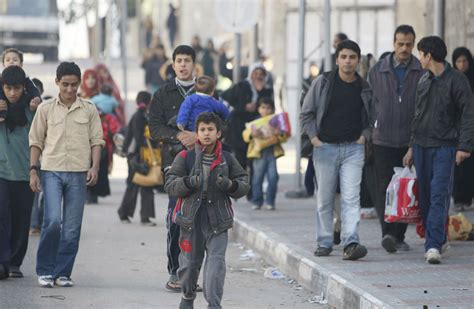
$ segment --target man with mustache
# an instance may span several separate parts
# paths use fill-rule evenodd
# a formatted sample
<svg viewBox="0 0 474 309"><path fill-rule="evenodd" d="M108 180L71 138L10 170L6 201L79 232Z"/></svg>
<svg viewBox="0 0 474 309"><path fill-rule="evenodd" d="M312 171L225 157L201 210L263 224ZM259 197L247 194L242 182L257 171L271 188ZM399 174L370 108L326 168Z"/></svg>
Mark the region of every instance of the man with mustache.
<svg viewBox="0 0 474 309"><path fill-rule="evenodd" d="M372 138L375 169L378 186L377 191L377 197L375 203L382 230L382 246L387 252L406 251L410 249L409 245L404 241L407 224L403 223L386 223L384 219L386 190L394 173L393 168L402 165L403 158L407 151L411 132L411 122L414 116L416 89L419 80L424 72L418 59L412 55L415 39L414 29L408 25L401 25L396 28L394 35L394 51L388 56L379 61L369 72L368 80L373 90L373 100L375 125Z"/></svg>

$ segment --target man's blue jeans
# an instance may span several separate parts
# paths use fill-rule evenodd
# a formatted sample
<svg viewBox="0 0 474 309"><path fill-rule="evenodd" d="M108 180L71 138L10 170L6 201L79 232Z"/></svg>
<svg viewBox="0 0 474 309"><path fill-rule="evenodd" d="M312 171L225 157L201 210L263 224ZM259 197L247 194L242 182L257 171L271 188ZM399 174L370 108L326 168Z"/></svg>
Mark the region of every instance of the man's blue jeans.
<svg viewBox="0 0 474 309"><path fill-rule="evenodd" d="M422 223L425 230L425 251L434 248L440 250L442 246L447 240L446 227L454 178L455 156L456 151L455 147L430 147L428 148L413 144L413 158L418 180L419 196L419 203L422 213Z"/></svg>
<svg viewBox="0 0 474 309"><path fill-rule="evenodd" d="M275 206L275 202L276 196L279 177L277 169L276 160L273 151L273 147L270 147L261 151L261 158L257 159L253 159L252 193L252 198L251 202L256 205L261 207L264 202L263 191L263 182L266 174L268 185L266 192L265 203L271 206Z"/></svg>
<svg viewBox="0 0 474 309"><path fill-rule="evenodd" d="M39 276L46 275L50 275L54 278L62 276L70 277L78 249L83 215L86 193L86 172L58 172L42 171L42 185L44 196L44 218L37 255L37 264L36 271Z"/></svg>
<svg viewBox="0 0 474 309"><path fill-rule="evenodd" d="M358 226L360 219L360 188L365 151L364 145L353 143L349 143L333 144L323 143L323 145L318 147L314 147L313 156L313 160L316 172L316 177L318 186L317 193L316 232L317 245L321 247L331 248L333 244L333 219L334 205L338 181L340 183L341 199L341 217L342 223L341 236L343 247L353 243L359 243Z"/></svg>

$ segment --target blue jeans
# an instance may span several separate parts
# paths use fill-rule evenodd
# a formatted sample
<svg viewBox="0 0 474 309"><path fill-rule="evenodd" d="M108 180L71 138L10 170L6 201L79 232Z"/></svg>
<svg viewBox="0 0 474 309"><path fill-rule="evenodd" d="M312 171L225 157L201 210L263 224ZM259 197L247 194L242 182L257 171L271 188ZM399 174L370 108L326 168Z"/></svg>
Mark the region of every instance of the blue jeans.
<svg viewBox="0 0 474 309"><path fill-rule="evenodd" d="M262 187L265 175L266 175L268 183L265 200L266 204L271 206L275 206L275 202L276 196L279 177L277 169L276 160L273 153L273 147L270 147L261 151L261 158L253 160L252 192L252 197L251 202L258 206L262 206L264 202L263 191Z"/></svg>
<svg viewBox="0 0 474 309"><path fill-rule="evenodd" d="M413 147L413 157L417 175L419 192L419 203L422 213L422 223L425 230L425 251L434 248L440 250L447 239L446 227L454 178L455 157L456 149L453 147L434 147L426 148L415 144Z"/></svg>
<svg viewBox="0 0 474 309"><path fill-rule="evenodd" d="M360 219L360 188L364 163L364 145L353 143L331 144L323 143L323 145L314 148L313 155L313 159L318 187L317 194L316 233L317 245L321 247L331 248L333 244L333 216L336 192L338 183L340 183L341 199L341 218L342 222L341 233L342 244L346 246L352 243L359 243L358 226Z"/></svg>
<svg viewBox="0 0 474 309"><path fill-rule="evenodd" d="M39 276L46 275L51 275L55 278L62 276L70 277L78 249L83 215L86 193L86 172L58 172L42 171L42 184L44 196L44 217L40 240L37 255L37 262L36 271Z"/></svg>

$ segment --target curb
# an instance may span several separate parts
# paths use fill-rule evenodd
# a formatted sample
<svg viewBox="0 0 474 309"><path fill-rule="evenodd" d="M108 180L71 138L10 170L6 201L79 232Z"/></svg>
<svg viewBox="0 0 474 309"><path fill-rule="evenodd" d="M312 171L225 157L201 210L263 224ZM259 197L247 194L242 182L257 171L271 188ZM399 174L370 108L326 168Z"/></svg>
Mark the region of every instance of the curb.
<svg viewBox="0 0 474 309"><path fill-rule="evenodd" d="M301 285L307 289L317 294L323 294L329 305L337 308L366 309L387 309L395 308L338 275L331 272L315 262L305 257L298 250L278 241L278 236L270 232L265 233L236 218L234 220L234 226L230 233L234 240L244 244L261 255L263 259L279 268L286 275L294 279Z"/></svg>

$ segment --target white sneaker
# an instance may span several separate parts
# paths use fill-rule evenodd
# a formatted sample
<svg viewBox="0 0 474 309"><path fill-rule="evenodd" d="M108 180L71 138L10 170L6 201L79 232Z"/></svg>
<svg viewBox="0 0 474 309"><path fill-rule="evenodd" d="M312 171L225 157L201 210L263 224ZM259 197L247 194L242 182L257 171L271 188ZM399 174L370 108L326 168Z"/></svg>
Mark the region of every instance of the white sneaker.
<svg viewBox="0 0 474 309"><path fill-rule="evenodd" d="M54 285L54 283L53 279L51 275L46 275L48 276L39 276L38 279L38 284L42 287L52 288Z"/></svg>
<svg viewBox="0 0 474 309"><path fill-rule="evenodd" d="M74 283L70 277L61 276L56 279L54 283L55 283L55 285L62 287L71 287L75 284Z"/></svg>
<svg viewBox="0 0 474 309"><path fill-rule="evenodd" d="M428 263L431 264L439 264L441 261L441 255L438 249L434 248L430 248L425 254L425 257Z"/></svg>
<svg viewBox="0 0 474 309"><path fill-rule="evenodd" d="M275 206L271 205L267 205L269 204L265 205L265 208L268 210L275 210Z"/></svg>

